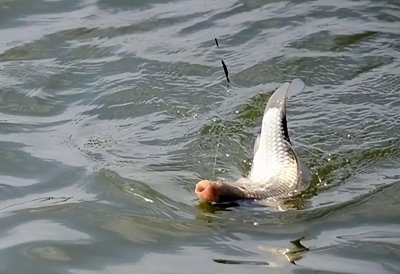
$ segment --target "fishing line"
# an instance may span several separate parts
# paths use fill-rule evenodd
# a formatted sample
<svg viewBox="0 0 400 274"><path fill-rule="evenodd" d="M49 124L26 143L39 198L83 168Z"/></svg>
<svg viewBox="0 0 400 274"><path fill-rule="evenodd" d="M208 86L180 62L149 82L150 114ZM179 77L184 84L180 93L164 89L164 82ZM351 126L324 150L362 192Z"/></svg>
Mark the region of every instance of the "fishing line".
<svg viewBox="0 0 400 274"><path fill-rule="evenodd" d="M221 138L222 134L218 134L217 141L217 145L215 151L212 173L212 178L214 178L217 161L218 158L219 148L221 144ZM223 59L221 57L221 63L227 82L227 92L229 92L230 86L229 72L227 67ZM214 41L218 49L220 45L214 30L215 29L211 28L214 37ZM206 15L208 8L206 3L205 0L202 0ZM225 129L223 123L222 125L222 132ZM225 107L224 105L223 112L225 112Z"/></svg>
<svg viewBox="0 0 400 274"><path fill-rule="evenodd" d="M220 138L221 134L219 135L218 136L217 141L216 152L214 158L212 173L211 179L212 178L214 178L216 165L217 161L218 154L220 143Z"/></svg>
<svg viewBox="0 0 400 274"><path fill-rule="evenodd" d="M212 176L211 178L214 178L215 172L217 161L218 158L219 148L221 144L221 138L223 134L224 130L225 132L225 127L223 123L222 124L221 122L221 127L222 133L218 134L217 139L217 144L215 152L213 165ZM222 112L225 113L226 107L225 105ZM229 88L228 86L227 92L229 92ZM221 121L222 122L222 119L220 119ZM218 130L218 127L217 128Z"/></svg>

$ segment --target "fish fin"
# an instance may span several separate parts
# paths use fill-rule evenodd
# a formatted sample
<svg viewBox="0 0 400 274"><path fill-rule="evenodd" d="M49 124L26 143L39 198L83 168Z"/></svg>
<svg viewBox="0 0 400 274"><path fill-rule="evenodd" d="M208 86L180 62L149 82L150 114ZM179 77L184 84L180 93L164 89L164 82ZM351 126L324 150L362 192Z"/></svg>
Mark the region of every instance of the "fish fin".
<svg viewBox="0 0 400 274"><path fill-rule="evenodd" d="M297 178L296 191L300 191L304 189L308 184L310 181L310 177L309 172L305 165L302 162L295 151L294 150L292 146L288 142L288 149L290 153L295 160L296 161L297 173Z"/></svg>
<svg viewBox="0 0 400 274"><path fill-rule="evenodd" d="M265 112L269 109L272 108L282 108L285 101L287 91L290 85L289 83L283 83L282 85L278 87L278 88L272 95L269 99L269 100L266 107Z"/></svg>
<svg viewBox="0 0 400 274"><path fill-rule="evenodd" d="M288 98L292 96L294 96L299 93L303 91L305 87L305 83L301 80L302 79L296 78L291 83L287 91L286 97Z"/></svg>
<svg viewBox="0 0 400 274"><path fill-rule="evenodd" d="M309 172L307 168L302 162L295 151L294 151L292 147L290 145L290 148L296 160L297 166L298 181L297 183L296 190L300 191L302 190L307 186L311 179ZM303 91L305 87L305 83L300 79L296 77L291 83L287 91L286 98L297 95L298 94ZM285 133L287 136L286 114L284 118L285 119L284 123L285 123L284 127ZM290 143L289 137L287 135L289 142Z"/></svg>
<svg viewBox="0 0 400 274"><path fill-rule="evenodd" d="M297 162L298 174L299 174L298 179L297 190L300 191L301 191L307 188L309 185L311 181L311 176L309 171L306 165L298 158L297 158ZM297 153L296 156L297 157Z"/></svg>
<svg viewBox="0 0 400 274"><path fill-rule="evenodd" d="M266 109L266 111L270 108L280 108L285 107L286 99L299 93L303 90L304 90L305 86L304 82L300 79L296 77L290 84L286 82L279 86L277 90L273 93L268 102Z"/></svg>
<svg viewBox="0 0 400 274"><path fill-rule="evenodd" d="M283 113L282 118L283 129L286 141L287 140L290 144L290 140L287 127L286 110L286 101L288 97L293 96L299 93L304 90L305 86L304 82L300 79L296 77L290 84L286 82L281 85L272 95L269 100L264 113L265 114L269 109L274 108L280 109Z"/></svg>
<svg viewBox="0 0 400 274"><path fill-rule="evenodd" d="M253 150L253 154L257 154L256 153L259 147L260 139L260 135L258 135L255 141Z"/></svg>

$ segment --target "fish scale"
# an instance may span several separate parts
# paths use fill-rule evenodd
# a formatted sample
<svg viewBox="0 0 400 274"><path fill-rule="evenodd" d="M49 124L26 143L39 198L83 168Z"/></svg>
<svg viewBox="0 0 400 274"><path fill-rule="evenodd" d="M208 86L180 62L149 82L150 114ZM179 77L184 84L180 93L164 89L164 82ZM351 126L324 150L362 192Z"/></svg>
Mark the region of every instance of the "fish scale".
<svg viewBox="0 0 400 274"><path fill-rule="evenodd" d="M246 198L264 199L270 197L288 196L295 191L301 189L306 181L305 176L307 172L301 164L291 145L287 130L286 119L286 102L288 97L297 93L304 88L304 84L300 79L296 79L291 84L287 83L282 84L274 93L271 97L266 107L262 122L261 133L256 142L252 168L249 177L250 183L242 184L239 188L244 191Z"/></svg>
<svg viewBox="0 0 400 274"><path fill-rule="evenodd" d="M292 147L288 133L286 121L286 102L288 97L297 93L304 89L304 83L299 79L295 79L291 84L287 83L282 84L273 94L269 100L264 113L260 135L256 140L254 148L254 155L252 167L249 177L240 179L233 183L226 183L219 181L215 181L203 180L196 184L196 193L200 199L213 202L223 202L241 199L264 199L272 197L286 197L291 195L295 192L303 189L309 181L309 177L307 169L303 166Z"/></svg>

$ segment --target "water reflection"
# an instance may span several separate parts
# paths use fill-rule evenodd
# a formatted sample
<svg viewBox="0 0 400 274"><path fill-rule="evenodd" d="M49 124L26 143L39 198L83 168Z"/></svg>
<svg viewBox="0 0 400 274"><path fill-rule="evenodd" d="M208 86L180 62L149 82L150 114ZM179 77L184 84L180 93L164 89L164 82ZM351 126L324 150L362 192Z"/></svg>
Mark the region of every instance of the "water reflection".
<svg viewBox="0 0 400 274"><path fill-rule="evenodd" d="M285 248L265 245L262 245L258 247L262 251L281 256L289 262L293 264L302 259L309 250L309 249L300 242L303 238L301 238L296 240L290 241L291 245ZM242 260L220 259L213 259L214 262L224 264L236 264L251 265L268 266L272 266L276 267L279 260L279 257L278 260L269 262L265 261Z"/></svg>
<svg viewBox="0 0 400 274"><path fill-rule="evenodd" d="M290 263L296 264L296 261L298 261L304 257L305 255L309 250L308 248L304 246L301 242L304 238L301 238L296 240L290 241L291 244L292 245L286 248L281 248L273 247L265 245L258 247L261 249L267 252L276 253L281 255L287 259Z"/></svg>
<svg viewBox="0 0 400 274"><path fill-rule="evenodd" d="M305 198L306 194L299 194L292 197L286 198L271 198L264 200L241 200L233 202L217 203L212 203L205 201L200 200L197 207L199 212L214 214L220 211L229 211L237 207L243 207L247 210L256 211L272 212L281 211L300 210L305 209L308 202L309 197Z"/></svg>

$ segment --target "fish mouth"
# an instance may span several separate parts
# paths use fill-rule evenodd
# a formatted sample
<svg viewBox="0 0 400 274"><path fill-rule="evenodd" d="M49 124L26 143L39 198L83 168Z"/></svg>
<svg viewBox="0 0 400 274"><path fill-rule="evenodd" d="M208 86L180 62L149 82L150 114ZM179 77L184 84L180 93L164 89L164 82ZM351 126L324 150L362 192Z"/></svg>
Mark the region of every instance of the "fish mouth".
<svg viewBox="0 0 400 274"><path fill-rule="evenodd" d="M217 203L228 202L245 198L245 194L242 190L235 186L219 181L201 180L196 185L195 192L199 199L204 201Z"/></svg>

